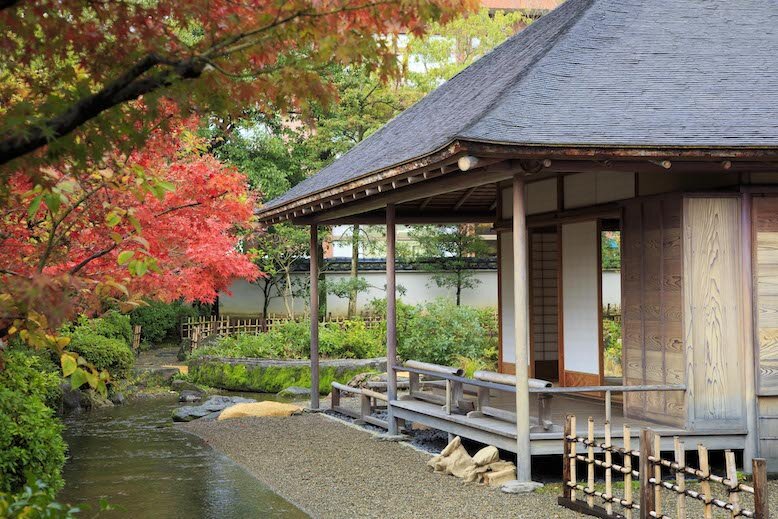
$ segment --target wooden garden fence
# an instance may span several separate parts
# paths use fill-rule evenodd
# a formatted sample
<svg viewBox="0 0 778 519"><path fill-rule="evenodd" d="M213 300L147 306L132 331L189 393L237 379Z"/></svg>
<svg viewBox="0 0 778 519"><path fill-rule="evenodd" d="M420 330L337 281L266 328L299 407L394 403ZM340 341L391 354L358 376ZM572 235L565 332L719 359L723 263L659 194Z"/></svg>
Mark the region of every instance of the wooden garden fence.
<svg viewBox="0 0 778 519"><path fill-rule="evenodd" d="M257 334L267 332L275 326L292 321L301 322L303 318L291 318L272 315L268 317L247 318L226 316L210 316L194 318L188 318L180 323L180 333L181 339L192 339L194 328L200 328L200 340L212 334L222 335ZM364 321L368 329L379 325L384 321L381 316L364 316L357 319ZM323 323L340 323L343 327L348 320L344 318L338 318L328 317Z"/></svg>
<svg viewBox="0 0 778 519"><path fill-rule="evenodd" d="M760 458L753 459L753 487L739 481L734 453L725 451L726 477L711 473L707 449L701 444L697 446L699 468L686 465L684 444L678 436L674 437L674 460L662 459L660 447L662 437L648 428L640 431L639 450L632 450L630 426L623 426L623 442L621 446L613 445L610 422L605 422L603 441L596 441L594 431L594 421L590 416L586 437L576 435L576 417L567 416L564 432L563 493L557 501L560 505L586 515L604 518L639 518L684 519L701 516L695 513L687 516L687 500L701 501L704 519L713 518L714 508L723 511L730 517L769 519L768 491L765 460ZM663 492L674 493L677 499L673 510L663 508ZM595 468L604 472L604 488L599 491L595 485ZM744 508L739 496L744 493L753 495L753 509ZM699 491L686 488L686 476L691 476L699 482ZM614 492L614 473L623 480L623 489L617 496ZM579 479L578 468L582 463L587 474ZM674 477L662 479L662 471L671 473ZM633 481L639 481L639 490L633 493ZM727 499L717 499L716 494L727 494ZM712 485L717 485L719 492L714 492Z"/></svg>

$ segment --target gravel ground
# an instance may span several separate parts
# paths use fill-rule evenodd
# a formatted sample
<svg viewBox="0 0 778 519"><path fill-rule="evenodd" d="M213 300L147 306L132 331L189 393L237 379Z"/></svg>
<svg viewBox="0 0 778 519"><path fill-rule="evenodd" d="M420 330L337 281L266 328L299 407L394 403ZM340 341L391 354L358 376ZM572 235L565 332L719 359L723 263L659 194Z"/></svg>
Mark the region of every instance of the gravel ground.
<svg viewBox="0 0 778 519"><path fill-rule="evenodd" d="M314 518L375 517L471 518L476 517L559 518L577 518L584 517L557 505L556 500L561 491L561 484L549 484L534 494L506 495L497 489L463 483L456 478L432 473L425 467L430 455L423 451L435 451L445 443L444 436L438 437L437 431L416 431L411 444L376 441L374 432L379 428L349 424L350 419L341 415L336 418L319 414L306 414L289 418L250 418L217 422L196 421L180 425L185 430L200 436L208 443L242 465L263 483ZM769 481L770 511L778 511L778 481ZM675 496L663 491L664 513L675 517ZM703 517L702 505L687 498L687 517ZM741 506L749 508L753 502L750 495L741 493ZM698 483L687 479L687 488L700 491ZM623 494L623 484L615 483L615 494ZM725 512L714 509L714 517L728 517ZM601 492L605 488L601 480L595 485ZM726 495L720 492L715 497L726 501ZM715 493L720 485L711 485ZM639 495L636 485L633 494Z"/></svg>
<svg viewBox="0 0 778 519"><path fill-rule="evenodd" d="M430 473L425 465L430 456L407 445L375 440L372 434L319 414L306 414L288 418L251 418L213 422L193 421L180 427L199 436L208 443L242 465L262 482L313 517L322 518L367 517L461 517L574 518L581 517L556 505L557 490L551 490L525 495L507 495L497 489L462 483L458 478Z"/></svg>

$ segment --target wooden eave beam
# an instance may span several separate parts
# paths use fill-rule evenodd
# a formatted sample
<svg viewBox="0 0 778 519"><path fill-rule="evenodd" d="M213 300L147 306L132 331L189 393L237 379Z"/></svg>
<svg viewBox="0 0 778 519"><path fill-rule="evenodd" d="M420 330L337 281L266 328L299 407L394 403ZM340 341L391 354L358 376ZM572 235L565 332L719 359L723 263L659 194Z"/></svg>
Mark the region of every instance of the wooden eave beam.
<svg viewBox="0 0 778 519"><path fill-rule="evenodd" d="M418 224L457 224L480 223L495 223L496 217L495 213L482 211L454 212L450 211L421 213L417 211L400 212L398 207L396 218L396 223L409 225ZM385 215L381 213L371 213L346 216L324 222L323 225L381 225L385 223ZM291 220L294 225L310 225L318 222L312 218L299 218Z"/></svg>
<svg viewBox="0 0 778 519"><path fill-rule="evenodd" d="M368 212L383 208L390 203L399 204L436 196L446 193L450 193L497 182L510 177L521 169L509 162L503 162L480 169L446 175L440 178L417 184L412 188L407 187L373 196L360 201L323 211L311 216L312 220L325 223L345 217Z"/></svg>
<svg viewBox="0 0 778 519"><path fill-rule="evenodd" d="M453 208L454 212L455 211L459 210L462 206L472 195L480 186L474 186L467 190L462 196L456 203Z"/></svg>

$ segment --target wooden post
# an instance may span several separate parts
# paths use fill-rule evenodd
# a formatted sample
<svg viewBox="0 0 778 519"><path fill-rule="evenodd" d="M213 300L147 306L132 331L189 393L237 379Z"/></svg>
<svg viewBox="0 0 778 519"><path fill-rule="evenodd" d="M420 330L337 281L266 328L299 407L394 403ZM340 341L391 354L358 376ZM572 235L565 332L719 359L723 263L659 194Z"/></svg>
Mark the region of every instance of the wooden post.
<svg viewBox="0 0 778 519"><path fill-rule="evenodd" d="M396 348L396 276L395 269L396 243L395 208L394 204L387 204L386 209L386 292L387 302L386 327L387 371L387 393L388 403L387 407L388 435L396 435L398 431L397 422L394 418L391 402L397 399L397 379L394 367L397 361Z"/></svg>
<svg viewBox="0 0 778 519"><path fill-rule="evenodd" d="M624 478L624 500L631 505L634 504L632 493L632 466L631 443L631 431L629 425L623 425L623 439L625 454L624 453L623 465L625 469ZM631 508L625 508L624 513L626 519L632 519L633 512Z"/></svg>
<svg viewBox="0 0 778 519"><path fill-rule="evenodd" d="M513 247L514 337L515 351L517 442L517 480L525 482L531 481L531 455L528 378L528 336L529 324L527 283L528 279L527 250L527 236L524 191L524 179L521 173L513 176L512 210Z"/></svg>
<svg viewBox="0 0 778 519"><path fill-rule="evenodd" d="M674 436L674 445L675 461L681 470L676 470L676 484L678 487L678 492L676 506L676 514L678 519L686 519L686 496L682 493L685 489L685 471L681 469L685 467L685 446L678 436Z"/></svg>
<svg viewBox="0 0 778 519"><path fill-rule="evenodd" d="M141 325L136 324L133 327L132 348L133 352L137 355L140 351L141 331Z"/></svg>
<svg viewBox="0 0 778 519"><path fill-rule="evenodd" d="M700 487L702 495L704 499L704 515L705 519L710 519L713 517L711 499L712 499L710 483L708 479L710 472L707 448L700 443L698 446L698 453L701 476Z"/></svg>
<svg viewBox="0 0 778 519"><path fill-rule="evenodd" d="M571 460L571 442L569 441L569 437L574 435L574 431L572 431L572 415L567 415L564 428L563 441L563 497L570 499L571 497L571 489L569 485L571 478L571 474L570 467L574 460Z"/></svg>
<svg viewBox="0 0 778 519"><path fill-rule="evenodd" d="M594 452L594 418L589 416L588 421L587 438L588 442L587 449L587 491L586 500L589 507L593 507L594 503L594 494L593 496L594 489L595 475Z"/></svg>
<svg viewBox="0 0 778 519"><path fill-rule="evenodd" d="M654 456L654 439L655 433L649 429L642 429L640 435L639 461L640 489L640 519L649 519L653 516L649 513L655 509L655 495L653 486L648 480L653 476L652 465L648 458Z"/></svg>
<svg viewBox="0 0 778 519"><path fill-rule="evenodd" d="M752 461L752 472L754 491L754 517L757 519L769 519L769 506L767 480L766 460L762 458L754 458Z"/></svg>
<svg viewBox="0 0 778 519"><path fill-rule="evenodd" d="M318 257L318 228L316 224L310 225L310 300L310 343L311 383L311 409L319 409L319 328L318 323L319 297L318 278L319 274Z"/></svg>

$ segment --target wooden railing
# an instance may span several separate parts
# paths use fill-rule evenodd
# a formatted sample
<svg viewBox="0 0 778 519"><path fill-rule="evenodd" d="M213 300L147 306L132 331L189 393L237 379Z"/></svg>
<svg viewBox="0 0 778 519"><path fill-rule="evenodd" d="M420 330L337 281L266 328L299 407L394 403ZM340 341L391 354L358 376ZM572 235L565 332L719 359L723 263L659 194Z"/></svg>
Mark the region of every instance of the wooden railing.
<svg viewBox="0 0 778 519"><path fill-rule="evenodd" d="M469 418L487 416L514 423L518 420L515 412L498 408L490 405L490 390L508 393L515 393L515 375L481 371L475 373L475 378L465 378L460 368L430 364L409 360L402 366L394 366L395 371L405 371L409 373L410 383L410 398L441 404L449 415L453 409L468 413ZM538 409L536 417L530 417L531 432L546 432L561 431L561 426L554 426L551 420L551 403L553 395L562 394L569 395L583 393L605 393L604 403L606 420L610 422L612 411L612 393L686 391L686 385L583 386L575 387L551 387L549 382L538 379L529 379L529 394L538 394ZM435 379L445 381L445 394L441 395L421 390L421 375ZM477 387L477 400L474 402L463 399L467 386Z"/></svg>
<svg viewBox="0 0 778 519"><path fill-rule="evenodd" d="M732 517L745 517L759 519L769 519L769 506L765 459L753 459L753 487L739 481L734 453L725 451L726 477L711 474L707 449L701 444L697 446L699 467L687 466L685 460L685 446L678 436L674 437L674 460L663 459L661 455L661 436L649 429L641 429L639 450L632 450L631 439L632 434L629 425L623 425L623 445L613 445L610 421L604 423L604 440L600 443L595 437L594 419L589 417L586 437L579 437L576 432L576 417L570 414L565 422L563 465L563 493L558 500L559 505L587 515L604 518L621 518L632 519L637 511L640 519L656 518L671 519L663 510L663 489L677 496L674 513L676 518L701 517L697 514L687 516L687 499L701 501L703 518L712 518L714 508L726 511ZM601 468L604 473L604 490L597 490L595 484L595 468ZM613 477L614 472L623 478L623 492L619 495L614 494ZM753 494L754 502L752 509L743 508L739 493ZM687 488L685 479L688 474L699 480L700 491ZM716 498L711 488L711 483L720 485L727 496L726 500ZM586 485L578 482L578 463L583 463L586 468ZM633 482L636 478L639 482L639 502L633 492ZM663 481L662 470L670 470L674 478ZM586 454L578 454L578 445L582 445ZM638 459L638 470L634 469L633 459ZM615 456L620 463L614 462Z"/></svg>
<svg viewBox="0 0 778 519"><path fill-rule="evenodd" d="M290 322L302 322L304 318L274 317L276 316L248 318L225 316L206 316L208 317L189 318L180 323L180 333L181 339L191 339L194 327L200 327L200 340L212 334L223 335L251 334L255 335L266 332L278 325ZM379 316L366 316L355 319L365 322L366 327L370 328L380 325L384 320ZM342 318L335 318L329 317L322 323L337 323L344 327L349 320Z"/></svg>

